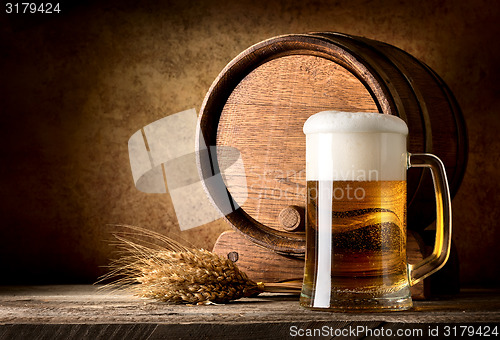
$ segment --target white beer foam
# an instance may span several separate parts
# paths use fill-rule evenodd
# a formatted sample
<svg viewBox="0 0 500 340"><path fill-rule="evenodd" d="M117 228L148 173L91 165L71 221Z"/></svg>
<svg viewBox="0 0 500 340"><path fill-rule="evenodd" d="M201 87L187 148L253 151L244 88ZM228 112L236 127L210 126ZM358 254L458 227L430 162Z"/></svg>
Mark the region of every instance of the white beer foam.
<svg viewBox="0 0 500 340"><path fill-rule="evenodd" d="M404 121L397 117L378 113L360 113L329 111L324 111L309 117L304 126L304 132L306 136L306 174L307 180L365 181L405 180L407 167L406 156L406 140L408 129Z"/></svg>
<svg viewBox="0 0 500 340"><path fill-rule="evenodd" d="M304 134L327 132L387 132L398 133L408 135L408 129L406 123L398 117L391 115L374 112L351 112L329 111L322 111L308 118L303 128Z"/></svg>

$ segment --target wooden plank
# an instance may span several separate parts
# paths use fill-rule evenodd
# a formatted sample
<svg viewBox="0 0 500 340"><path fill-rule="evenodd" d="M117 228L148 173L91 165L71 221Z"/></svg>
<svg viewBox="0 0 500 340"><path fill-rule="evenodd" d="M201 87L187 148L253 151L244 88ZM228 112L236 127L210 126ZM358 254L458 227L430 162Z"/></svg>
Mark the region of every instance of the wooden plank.
<svg viewBox="0 0 500 340"><path fill-rule="evenodd" d="M466 290L458 296L436 300L415 301L413 310L398 312L362 313L330 313L310 311L299 306L297 295L267 293L254 298L246 298L223 305L192 306L180 305L170 305L150 300L138 298L127 292L116 292L102 291L91 285L78 285L74 286L5 286L0 288L0 325L31 324L131 324L214 324L231 323L235 324L258 323L344 322L367 322L410 323L421 322L425 323L470 322L500 322L500 290Z"/></svg>
<svg viewBox="0 0 500 340"><path fill-rule="evenodd" d="M248 298L223 305L196 306L170 305L136 297L129 293L102 291L91 285L74 286L60 286L0 287L0 339L132 339L136 338L147 339L244 339L248 338L269 339L294 337L293 332L317 331L348 332L354 329L362 329L355 338L370 337L368 332L404 329L408 330L421 329L427 332L430 328L461 325L500 325L500 290L468 290L456 297L434 301L416 301L413 310L398 312L364 313L333 313L312 311L300 308L297 295L264 294L255 298ZM327 334L326 338L336 337L335 333Z"/></svg>

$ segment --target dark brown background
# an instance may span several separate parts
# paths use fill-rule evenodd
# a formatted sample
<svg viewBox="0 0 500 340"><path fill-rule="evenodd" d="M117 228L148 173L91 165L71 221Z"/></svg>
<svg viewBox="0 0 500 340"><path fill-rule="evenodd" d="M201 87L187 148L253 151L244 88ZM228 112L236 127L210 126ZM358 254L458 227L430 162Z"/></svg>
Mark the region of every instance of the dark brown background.
<svg viewBox="0 0 500 340"><path fill-rule="evenodd" d="M198 3L181 0L132 3L136 1L83 1L61 6L63 13L49 15L5 14L2 6L0 17L0 277L0 283L39 283L92 282L104 271L112 250L107 244L112 223L127 223L143 226L210 250L219 233L229 228L222 220L180 233L169 195L141 193L135 189L130 170L127 147L128 138L140 128L167 115L194 107L198 110L211 83L226 64L239 53L254 43L281 34L314 31L338 31L384 41L406 50L432 67L450 86L463 110L468 125L470 148L469 163L462 187L454 201L454 239L458 247L461 264L461 279L464 284L490 286L500 284L498 253L500 206L499 191L500 72L499 61L500 11L497 1L325 1L202 1Z"/></svg>

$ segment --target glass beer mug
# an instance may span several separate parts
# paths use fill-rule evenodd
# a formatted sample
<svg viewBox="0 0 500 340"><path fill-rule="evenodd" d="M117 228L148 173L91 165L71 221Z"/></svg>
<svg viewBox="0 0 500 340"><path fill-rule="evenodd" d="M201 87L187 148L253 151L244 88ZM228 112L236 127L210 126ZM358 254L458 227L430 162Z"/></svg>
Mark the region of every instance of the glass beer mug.
<svg viewBox="0 0 500 340"><path fill-rule="evenodd" d="M377 113L355 113L331 111L324 111L311 116L303 126L306 137L306 173L307 181L306 240L307 246L304 278L300 300L301 306L313 309L339 311L379 311L408 309L412 307L410 287L440 269L447 262L451 239L451 203L444 165L436 156L429 154L408 154L406 147L408 127L399 117ZM435 246L432 254L417 264L408 264L406 253L406 170L411 167L427 167L431 170L435 188L437 213Z"/></svg>

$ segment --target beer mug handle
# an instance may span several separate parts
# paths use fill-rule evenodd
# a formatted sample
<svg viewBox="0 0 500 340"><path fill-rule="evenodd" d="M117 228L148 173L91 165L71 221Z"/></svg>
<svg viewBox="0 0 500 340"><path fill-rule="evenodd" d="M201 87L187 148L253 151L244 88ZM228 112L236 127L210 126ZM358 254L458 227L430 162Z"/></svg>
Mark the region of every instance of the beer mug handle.
<svg viewBox="0 0 500 340"><path fill-rule="evenodd" d="M432 175L434 186L436 201L436 235L434 248L432 254L425 258L417 264L409 264L410 283L412 286L434 273L444 266L449 256L451 241L452 224L451 205L451 201L446 173L442 161L434 155L425 153L418 153L412 154L408 153L408 168L413 167L421 167L430 168Z"/></svg>

